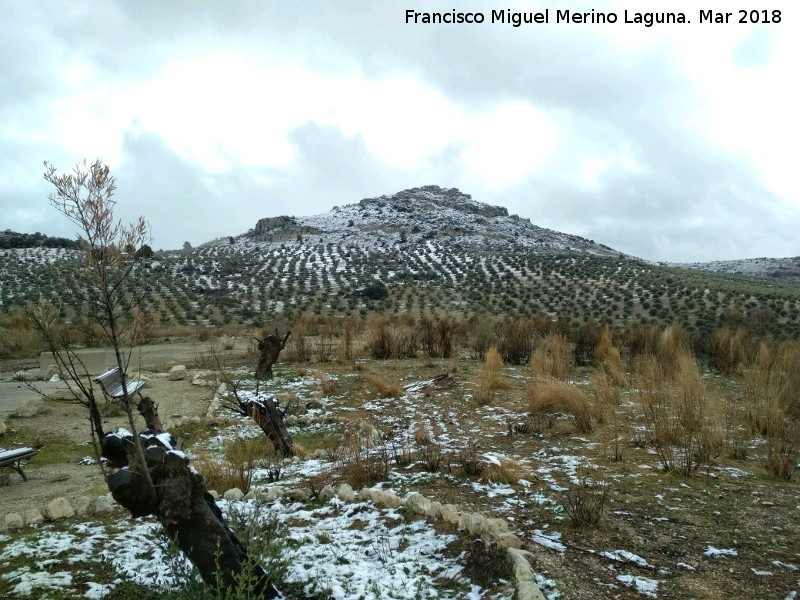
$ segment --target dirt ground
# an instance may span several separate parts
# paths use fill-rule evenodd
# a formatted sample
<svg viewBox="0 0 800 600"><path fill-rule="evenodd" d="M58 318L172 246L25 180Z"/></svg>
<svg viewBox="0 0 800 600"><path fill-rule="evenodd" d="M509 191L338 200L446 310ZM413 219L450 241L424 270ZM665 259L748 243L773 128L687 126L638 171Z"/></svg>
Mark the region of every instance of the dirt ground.
<svg viewBox="0 0 800 600"><path fill-rule="evenodd" d="M4 469L0 473L0 513L16 512L22 514L33 507L42 510L50 500L62 496L70 500L83 495L92 497L108 492L99 465L80 465L79 460L85 456L95 455L89 443L90 432L86 409L80 404L44 399L45 409L43 413L31 418L11 418L6 420L7 432L0 436L0 448L9 449L22 446L34 446L40 453L22 467L29 480L25 483L15 471ZM141 372L149 382L143 392L157 403L162 420L167 428L179 424L182 417L204 416L218 385L201 386L192 384L193 369L187 368L187 378L179 381L169 381L165 373ZM127 417L119 411L106 410L104 420L106 432L122 426L127 428ZM137 414L137 426L144 427L142 419Z"/></svg>

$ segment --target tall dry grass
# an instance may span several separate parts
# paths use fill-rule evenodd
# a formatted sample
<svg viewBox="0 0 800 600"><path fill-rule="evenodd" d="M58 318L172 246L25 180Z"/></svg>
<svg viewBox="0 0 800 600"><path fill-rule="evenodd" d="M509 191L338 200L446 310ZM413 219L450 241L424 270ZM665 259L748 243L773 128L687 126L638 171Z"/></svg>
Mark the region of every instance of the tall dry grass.
<svg viewBox="0 0 800 600"><path fill-rule="evenodd" d="M755 360L745 375L742 391L742 399L747 421L752 431L766 439L765 465L769 472L782 479L790 479L797 469L797 464L800 459L800 345L796 341L772 344L761 343Z"/></svg>
<svg viewBox="0 0 800 600"><path fill-rule="evenodd" d="M691 342L687 332L680 324L672 324L663 331L659 336L656 355L666 371L669 375L674 376L677 374L680 367L680 361L687 356L691 357Z"/></svg>
<svg viewBox="0 0 800 600"><path fill-rule="evenodd" d="M478 386L474 393L474 398L477 403L481 405L487 405L493 402L497 390L506 389L511 385L508 380L503 374L503 360L497 348L491 347L486 354L484 366L481 372Z"/></svg>
<svg viewBox="0 0 800 600"><path fill-rule="evenodd" d="M565 337L556 333L545 337L534 351L531 358L531 373L534 380L543 379L553 379L561 381L566 381L570 378L572 359L572 350L569 343Z"/></svg>
<svg viewBox="0 0 800 600"><path fill-rule="evenodd" d="M727 374L733 373L742 369L751 362L753 353L753 342L749 332L742 326L734 328L726 327L719 328L714 331L709 342L708 350L710 363L721 372Z"/></svg>
<svg viewBox="0 0 800 600"><path fill-rule="evenodd" d="M667 471L676 471L688 476L702 464L706 463L720 454L724 441L723 419L717 404L709 399L706 389L692 355L685 350L672 352L677 347L671 346L669 355L672 362L665 364L663 360L650 355L640 356L635 362L635 385L638 398L642 407L650 438L655 448L663 469Z"/></svg>
<svg viewBox="0 0 800 600"><path fill-rule="evenodd" d="M528 407L530 415L535 417L542 414L563 413L571 416L579 432L588 433L593 429L592 419L596 415L593 408L582 391L577 388L553 379L535 381L530 390L531 396Z"/></svg>
<svg viewBox="0 0 800 600"><path fill-rule="evenodd" d="M610 328L605 324L601 330L594 352L594 361L597 369L603 371L607 379L613 382L616 386L621 387L625 385L626 380L620 352L618 348L614 346Z"/></svg>
<svg viewBox="0 0 800 600"><path fill-rule="evenodd" d="M598 369L593 373L591 386L594 394L594 413L598 423L602 424L612 421L616 408L620 401L620 389L618 384L615 379L604 370Z"/></svg>

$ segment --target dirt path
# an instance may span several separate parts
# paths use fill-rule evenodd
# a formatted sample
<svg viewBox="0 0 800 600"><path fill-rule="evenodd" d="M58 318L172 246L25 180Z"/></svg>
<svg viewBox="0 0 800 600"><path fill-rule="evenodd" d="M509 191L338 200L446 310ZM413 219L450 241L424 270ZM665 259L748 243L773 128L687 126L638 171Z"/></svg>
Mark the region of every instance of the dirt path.
<svg viewBox="0 0 800 600"><path fill-rule="evenodd" d="M30 508L43 509L51 499L62 496L71 500L82 495L96 496L108 492L98 465L80 465L79 460L84 456L93 456L93 451L89 444L90 432L85 408L80 405L61 401L45 400L45 412L32 418L11 418L6 421L8 432L0 437L0 448L10 449L21 446L39 447L39 454L22 468L30 480L24 483L16 472L5 468L0 476L0 514L15 512L22 514ZM142 372L149 381L143 393L151 397L159 406L159 413L166 428L175 427L184 416L192 417L205 415L217 385L201 386L191 384L193 370L189 369L187 378L180 381L169 381L164 373ZM107 432L119 427L127 427L127 418L121 414L103 418ZM143 422L139 417L136 422L143 428Z"/></svg>

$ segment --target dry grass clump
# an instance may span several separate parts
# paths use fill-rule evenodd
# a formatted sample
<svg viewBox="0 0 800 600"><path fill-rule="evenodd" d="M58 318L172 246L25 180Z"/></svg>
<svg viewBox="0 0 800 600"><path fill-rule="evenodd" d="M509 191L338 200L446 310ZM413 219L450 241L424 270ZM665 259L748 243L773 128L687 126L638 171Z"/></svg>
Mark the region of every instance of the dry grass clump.
<svg viewBox="0 0 800 600"><path fill-rule="evenodd" d="M592 380L592 387L594 394L594 413L598 423L602 424L611 421L616 407L619 403L620 399L620 391L617 382L614 377L604 370L600 369L595 371Z"/></svg>
<svg viewBox="0 0 800 600"><path fill-rule="evenodd" d="M347 483L355 490L377 483L386 479L389 474L391 457L388 449L384 444L370 451L365 450L357 445L348 449L344 458L343 471Z"/></svg>
<svg viewBox="0 0 800 600"><path fill-rule="evenodd" d="M377 398L400 398L404 392L403 387L398 379L386 380L375 374L371 373L366 373L363 379L377 389Z"/></svg>
<svg viewBox="0 0 800 600"><path fill-rule="evenodd" d="M268 467L276 456L275 448L268 438L264 436L250 438L238 438L225 447L225 458L221 460L216 460L204 453L192 461L196 468L203 476L209 489L214 489L222 493L235 487L246 493L250 490L254 470L259 462L266 462Z"/></svg>
<svg viewBox="0 0 800 600"><path fill-rule="evenodd" d="M531 372L534 379L553 379L565 381L569 378L572 359L572 351L568 340L560 334L550 334L544 338L532 354L531 361Z"/></svg>
<svg viewBox="0 0 800 600"><path fill-rule="evenodd" d="M492 346L487 353L484 367L481 377L481 385L489 389L508 389L509 383L503 374L503 361L498 349Z"/></svg>
<svg viewBox="0 0 800 600"><path fill-rule="evenodd" d="M418 446L428 445L431 441L430 435L426 427L422 423L418 423L415 430L415 442Z"/></svg>
<svg viewBox="0 0 800 600"><path fill-rule="evenodd" d="M752 431L767 438L765 465L769 472L782 479L790 479L797 468L797 464L800 459L800 346L796 343L786 343L770 345L762 342L755 361L745 376L742 398L747 421Z"/></svg>
<svg viewBox="0 0 800 600"><path fill-rule="evenodd" d="M507 379L503 374L503 360L497 348L491 347L486 354L486 360L481 375L480 382L474 394L474 398L477 403L481 405L491 404L494 399L495 391L499 389L507 389L510 385Z"/></svg>
<svg viewBox="0 0 800 600"><path fill-rule="evenodd" d="M583 475L579 480L578 484L565 493L563 507L570 524L577 529L585 529L598 525L602 519L604 512L608 485L603 482L594 481Z"/></svg>
<svg viewBox="0 0 800 600"><path fill-rule="evenodd" d="M529 413L533 416L549 413L565 413L571 416L579 432L587 433L592 430L592 419L594 415L594 410L580 389L552 379L536 382L531 389L531 399L529 405Z"/></svg>
<svg viewBox="0 0 800 600"><path fill-rule="evenodd" d="M660 334L660 329L654 325L644 325L640 323L632 323L626 330L624 336L624 345L628 348L632 360L641 355L655 355L657 351Z"/></svg>
<svg viewBox="0 0 800 600"><path fill-rule="evenodd" d="M613 345L612 337L610 328L606 325L602 329L596 346L594 350L594 359L596 367L604 372L609 380L615 385L621 387L625 385L626 381L619 349Z"/></svg>
<svg viewBox="0 0 800 600"><path fill-rule="evenodd" d="M721 372L727 374L734 373L746 366L752 360L753 344L750 334L744 327L738 327L734 329L727 327L715 329L710 339L708 351L711 364Z"/></svg>
<svg viewBox="0 0 800 600"><path fill-rule="evenodd" d="M344 323L341 330L336 355L336 361L340 364L345 364L352 360L356 357L357 352L354 348L354 343L355 337L360 327L360 322L356 317L351 315Z"/></svg>
<svg viewBox="0 0 800 600"><path fill-rule="evenodd" d="M663 331L659 338L656 356L657 356L666 372L671 375L675 375L679 367L679 358L686 356L691 356L691 344L687 331L679 324L672 324Z"/></svg>
<svg viewBox="0 0 800 600"><path fill-rule="evenodd" d="M341 386L338 380L323 372L318 372L314 375L319 379L321 397L328 397L337 394L341 390Z"/></svg>
<svg viewBox="0 0 800 600"><path fill-rule="evenodd" d="M518 483L520 479L524 479L528 480L532 479L532 474L517 462L505 457L493 455L484 455L479 462L480 469L479 480L485 483L502 483L514 485Z"/></svg>
<svg viewBox="0 0 800 600"><path fill-rule="evenodd" d="M672 353L672 363L666 366L661 359L651 356L638 357L635 363L635 374L637 394L642 407L650 438L655 447L663 469L669 471L674 470L688 476L702 464L718 456L722 449L724 436L721 417L717 405L709 399L693 357L687 352Z"/></svg>
<svg viewBox="0 0 800 600"><path fill-rule="evenodd" d="M367 332L368 338L367 349L373 358L381 360L397 358L415 358L418 343L416 327L409 323L400 323L393 326L385 316L376 316L367 323Z"/></svg>

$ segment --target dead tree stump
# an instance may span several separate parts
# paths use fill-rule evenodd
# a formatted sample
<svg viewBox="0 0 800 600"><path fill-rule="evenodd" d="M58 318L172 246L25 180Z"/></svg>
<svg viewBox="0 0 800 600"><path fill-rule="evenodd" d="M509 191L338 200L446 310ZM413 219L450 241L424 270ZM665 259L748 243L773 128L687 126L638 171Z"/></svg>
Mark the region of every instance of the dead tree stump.
<svg viewBox="0 0 800 600"><path fill-rule="evenodd" d="M152 515L158 518L171 538L176 540L179 547L196 566L205 583L213 588L233 589L238 585L237 576L241 574L248 561L248 552L225 523L221 512L206 489L202 476L191 467L183 453L173 449L170 434L141 433L140 438L145 450L146 467L154 484L154 489L149 487L137 459L132 435L125 430L118 430L103 439L103 453L118 470L107 478L107 484L115 500L128 510L134 517ZM272 584L268 575L259 565L255 564L252 573L255 577L253 597L269 599L282 597L278 589Z"/></svg>
<svg viewBox="0 0 800 600"><path fill-rule="evenodd" d="M272 376L272 366L278 359L280 353L284 348L291 333L290 330L282 340L275 334L271 334L262 339L257 339L258 343L259 359L255 374L256 380L261 381Z"/></svg>
<svg viewBox="0 0 800 600"><path fill-rule="evenodd" d="M241 398L237 392L225 400L225 407L243 416L251 418L262 430L268 436L276 450L285 457L289 457L295 454L291 437L284 422L285 412L280 406L278 399L273 396L258 395L254 398Z"/></svg>

